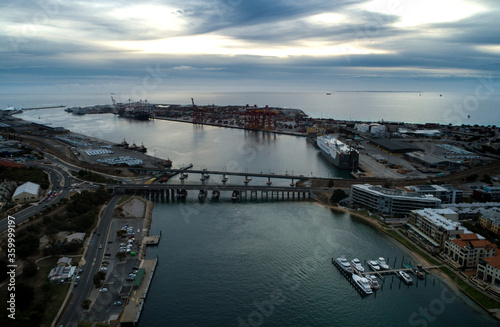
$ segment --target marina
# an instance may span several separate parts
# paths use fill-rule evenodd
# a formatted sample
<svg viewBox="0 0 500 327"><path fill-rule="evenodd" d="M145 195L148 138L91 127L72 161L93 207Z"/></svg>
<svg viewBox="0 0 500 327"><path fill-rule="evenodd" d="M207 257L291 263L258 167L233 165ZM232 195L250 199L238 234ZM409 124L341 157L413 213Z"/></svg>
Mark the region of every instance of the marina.
<svg viewBox="0 0 500 327"><path fill-rule="evenodd" d="M386 275L395 275L402 280L406 285L412 285L415 283L408 273L412 273L420 279L425 279L424 273L428 274L430 269L437 269L437 266L430 266L415 268L408 264L403 264L404 267L399 269L379 269L373 268L378 266L377 262L373 260L368 260L368 264L373 271L365 272L362 264L360 260L356 258L348 262L344 255L336 259L332 258L331 259L332 264L338 268L338 269L355 289L362 295L368 295L373 293L367 291L367 282L374 291L381 289L381 287L377 279L377 275L384 283ZM383 258L379 258L384 264L387 267ZM362 279L364 277L367 279Z"/></svg>

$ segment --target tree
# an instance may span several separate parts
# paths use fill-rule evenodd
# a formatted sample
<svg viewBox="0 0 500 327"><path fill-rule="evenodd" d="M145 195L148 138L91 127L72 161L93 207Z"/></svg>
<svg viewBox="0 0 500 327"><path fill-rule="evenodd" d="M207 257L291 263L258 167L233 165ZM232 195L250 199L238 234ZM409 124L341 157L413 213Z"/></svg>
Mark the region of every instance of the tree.
<svg viewBox="0 0 500 327"><path fill-rule="evenodd" d="M483 174L483 177L481 181L486 182L484 183L491 184L492 182L492 180L490 175L485 174L484 176Z"/></svg>
<svg viewBox="0 0 500 327"><path fill-rule="evenodd" d="M330 200L331 200L332 203L337 203L342 200L346 198L347 196L347 195L344 191L340 189L336 189L333 193Z"/></svg>
<svg viewBox="0 0 500 327"><path fill-rule="evenodd" d="M40 238L35 235L30 233L23 237L19 238L19 239L16 243L16 244L20 244L17 248L16 254L21 258L25 258L32 254L37 250L38 250L40 242L39 243L39 239Z"/></svg>
<svg viewBox="0 0 500 327"><path fill-rule="evenodd" d="M126 235L125 234L128 232L124 230L119 229L121 230L117 230L116 233L118 237L122 237Z"/></svg>
<svg viewBox="0 0 500 327"><path fill-rule="evenodd" d="M85 310L89 310L91 304L91 300L90 299L87 299L83 300L80 306Z"/></svg>
<svg viewBox="0 0 500 327"><path fill-rule="evenodd" d="M34 261L30 260L27 260L24 265L23 269L23 273L26 277L30 277L35 276L38 270L37 266Z"/></svg>
<svg viewBox="0 0 500 327"><path fill-rule="evenodd" d="M93 277L93 282L96 287L100 287L102 285L102 281L105 279L106 275L107 274L103 271L98 271Z"/></svg>
<svg viewBox="0 0 500 327"><path fill-rule="evenodd" d="M125 260L126 254L124 252L119 252L116 254L116 258L120 260L121 262L124 258Z"/></svg>

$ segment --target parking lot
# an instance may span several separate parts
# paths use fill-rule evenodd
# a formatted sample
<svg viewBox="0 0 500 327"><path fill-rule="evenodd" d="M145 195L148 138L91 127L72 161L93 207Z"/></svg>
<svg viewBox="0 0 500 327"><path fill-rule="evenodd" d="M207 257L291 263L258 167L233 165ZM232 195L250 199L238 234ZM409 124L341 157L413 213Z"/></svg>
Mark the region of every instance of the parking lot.
<svg viewBox="0 0 500 327"><path fill-rule="evenodd" d="M101 289L97 291L96 301L92 307L91 312L93 319L103 321L116 319L126 304L127 298L127 294L131 289L141 262L138 256L144 233L143 227L145 219L139 218L124 219L118 218L113 218L110 227L108 239L103 248L104 252L104 259L99 263L101 270L106 272L106 278ZM124 259L120 260L116 255L120 252L125 254ZM118 236L117 231L123 234L123 236Z"/></svg>

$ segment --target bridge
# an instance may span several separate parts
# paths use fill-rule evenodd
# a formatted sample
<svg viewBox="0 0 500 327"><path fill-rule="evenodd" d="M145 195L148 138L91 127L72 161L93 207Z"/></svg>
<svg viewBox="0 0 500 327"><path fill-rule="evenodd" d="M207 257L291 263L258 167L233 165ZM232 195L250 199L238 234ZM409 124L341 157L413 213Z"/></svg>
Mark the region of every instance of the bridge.
<svg viewBox="0 0 500 327"><path fill-rule="evenodd" d="M332 192L332 189L326 188L314 188L302 186L259 186L235 184L232 185L206 184L121 184L119 185L110 185L116 192L133 193L140 192L152 194L150 195L162 196L167 198L172 197L185 197L188 191L194 190L208 193L210 191L220 194L220 192L231 192L247 198L248 196L258 198L260 191L260 198L265 199L274 198L283 200L293 198L301 199L310 198L312 193L317 192Z"/></svg>
<svg viewBox="0 0 500 327"><path fill-rule="evenodd" d="M176 175L176 174L189 171L189 173L197 174L220 175L234 176L255 177L268 178L269 181L272 178L284 179L295 180L307 180L313 178L317 180L331 180L332 178L328 178L315 177L300 175L281 174L269 173L259 172L261 173L243 172L233 172L212 170L208 170L204 169L200 170L190 169L188 170L184 167L179 169L165 168L139 168L129 167L128 170L133 171L147 172L151 172L166 173L172 175ZM343 179L341 178L334 178L332 179Z"/></svg>

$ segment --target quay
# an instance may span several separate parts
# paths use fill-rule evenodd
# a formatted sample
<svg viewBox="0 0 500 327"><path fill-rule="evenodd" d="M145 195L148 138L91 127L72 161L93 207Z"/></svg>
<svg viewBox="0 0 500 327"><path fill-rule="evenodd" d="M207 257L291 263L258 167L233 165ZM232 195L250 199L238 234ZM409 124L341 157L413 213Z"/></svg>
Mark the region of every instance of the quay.
<svg viewBox="0 0 500 327"><path fill-rule="evenodd" d="M158 263L158 259L144 259L141 264L140 268L144 269L144 273L139 281L136 280L133 285L133 290L132 290L127 303L124 308L119 318L120 326L125 327L137 327L142 312L149 288Z"/></svg>
<svg viewBox="0 0 500 327"><path fill-rule="evenodd" d="M57 106L53 106L41 107L23 108L21 109L23 110L34 110L47 109L60 108L64 108L67 106L61 105Z"/></svg>
<svg viewBox="0 0 500 327"><path fill-rule="evenodd" d="M147 246L154 246L158 245L161 237L158 235L154 236L145 236L143 239L143 244Z"/></svg>

